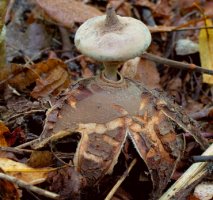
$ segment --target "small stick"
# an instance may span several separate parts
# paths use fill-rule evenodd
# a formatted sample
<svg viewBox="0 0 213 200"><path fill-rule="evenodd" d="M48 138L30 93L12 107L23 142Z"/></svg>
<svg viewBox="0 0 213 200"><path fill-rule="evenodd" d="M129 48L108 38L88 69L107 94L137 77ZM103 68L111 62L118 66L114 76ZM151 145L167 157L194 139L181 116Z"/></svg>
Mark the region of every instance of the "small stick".
<svg viewBox="0 0 213 200"><path fill-rule="evenodd" d="M131 163L129 167L128 168L117 182L111 190L105 199L106 200L110 200L113 196L122 183L129 174L135 164L136 164L137 160L138 159L134 159Z"/></svg>
<svg viewBox="0 0 213 200"><path fill-rule="evenodd" d="M37 142L39 142L39 138L37 139L35 139L30 141L17 146L14 148L20 149L30 146L36 143Z"/></svg>
<svg viewBox="0 0 213 200"><path fill-rule="evenodd" d="M159 200L166 200L177 199L176 196L179 193L185 189L186 189L191 185L207 174L207 172L208 162L198 162L200 163L195 163L190 166L187 170L172 186L161 196ZM213 144L211 144L207 150L201 155L203 156L212 156L213 154Z"/></svg>
<svg viewBox="0 0 213 200"><path fill-rule="evenodd" d="M164 32L169 32L184 31L193 30L208 29L213 29L213 26L209 26L205 27L207 26L197 27L189 27L181 28L174 26L148 26L149 29L151 33Z"/></svg>
<svg viewBox="0 0 213 200"><path fill-rule="evenodd" d="M213 155L211 156L192 156L192 158L194 161L195 162L213 162Z"/></svg>
<svg viewBox="0 0 213 200"><path fill-rule="evenodd" d="M80 55L76 56L76 57L65 60L64 63L68 63L78 59L84 57L84 55Z"/></svg>
<svg viewBox="0 0 213 200"><path fill-rule="evenodd" d="M208 116L213 110L213 106L209 107L211 108L205 108L197 112L193 113L190 114L190 117L197 120L198 119L205 118L203 117L208 117Z"/></svg>
<svg viewBox="0 0 213 200"><path fill-rule="evenodd" d="M5 17L4 21L7 26L11 20L12 13L12 9L14 5L15 1L16 0L9 0L7 8L5 15Z"/></svg>
<svg viewBox="0 0 213 200"><path fill-rule="evenodd" d="M20 149L12 147L0 147L0 151L2 151L13 152L13 153L22 155L23 154L28 153L28 154L33 152L33 150L24 149Z"/></svg>
<svg viewBox="0 0 213 200"><path fill-rule="evenodd" d="M171 59L163 58L159 56L154 55L150 53L144 53L141 57L145 58L152 61L162 64L164 64L180 69L184 70L188 70L195 71L207 74L213 75L213 70L208 69L198 66L194 64L185 63L172 60Z"/></svg>
<svg viewBox="0 0 213 200"><path fill-rule="evenodd" d="M27 189L25 190L29 190L43 196L53 199L59 199L59 195L37 187L29 184L29 183L26 182L18 179L12 176L2 173L0 173L0 178L11 182L17 185L22 188Z"/></svg>

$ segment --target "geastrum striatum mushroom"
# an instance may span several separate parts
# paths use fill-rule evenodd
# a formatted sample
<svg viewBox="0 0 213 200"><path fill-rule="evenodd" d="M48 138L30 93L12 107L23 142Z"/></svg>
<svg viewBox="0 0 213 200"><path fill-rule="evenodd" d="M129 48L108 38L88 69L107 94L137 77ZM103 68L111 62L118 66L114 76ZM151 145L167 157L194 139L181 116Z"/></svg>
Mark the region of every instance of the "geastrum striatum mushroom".
<svg viewBox="0 0 213 200"><path fill-rule="evenodd" d="M200 145L204 148L209 144L201 137L197 124L184 114L179 107L175 104L161 92L154 90L149 90L139 83L129 79L125 78L117 71L120 65L125 61L140 55L147 49L151 41L151 36L149 30L141 21L128 17L121 17L116 15L113 7L108 7L107 11L107 15L95 17L86 21L78 30L75 37L75 42L77 49L86 55L96 60L103 62L105 69L101 74L91 78L81 80L65 91L54 105L48 112L43 131L40 138L40 143L36 145L37 148L41 147L55 136L62 131L69 130L69 134L79 132L81 136L74 158L74 168L86 178L88 187L98 183L106 175L111 173L118 160L119 155L127 137L131 140L139 155L143 159L149 170L153 184L153 193L155 197L159 196L165 188L173 173L183 150L182 138L177 133L177 129L182 129L186 132L190 133Z"/></svg>

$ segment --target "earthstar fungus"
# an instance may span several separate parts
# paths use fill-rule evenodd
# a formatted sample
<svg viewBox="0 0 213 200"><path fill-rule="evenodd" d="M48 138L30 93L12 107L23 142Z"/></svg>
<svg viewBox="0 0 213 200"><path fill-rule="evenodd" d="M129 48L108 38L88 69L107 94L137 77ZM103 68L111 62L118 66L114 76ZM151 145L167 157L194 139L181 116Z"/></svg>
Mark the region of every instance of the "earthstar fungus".
<svg viewBox="0 0 213 200"><path fill-rule="evenodd" d="M122 77L117 71L120 64L125 61L140 55L144 52L151 42L151 37L149 31L143 23L135 19L117 16L110 6L107 11L107 16L96 17L88 20L80 27L76 33L75 42L77 48L85 55L104 63L105 69L100 75L86 79L81 80L61 94L58 100L48 112L47 115L44 128L40 138L40 143L34 147L41 148L53 140L65 135L78 132L81 136L74 158L74 164L75 168L87 181L87 186L92 187L98 184L105 175L112 173L113 169L117 162L123 146L127 137L131 140L136 150L145 163L149 171L153 186L153 191L152 196L155 200L159 197L169 182L184 149L181 135L176 131L180 128L191 134L200 145L204 148L208 146L207 142L201 136L197 124L186 115L182 111L172 100L166 97L163 93L156 90L149 90L139 83L127 78Z"/></svg>
<svg viewBox="0 0 213 200"><path fill-rule="evenodd" d="M116 80L117 76L117 68L121 65L119 64L123 62L141 55L148 47L151 42L151 35L147 27L140 21L133 18L127 17L121 17L117 15L112 7L108 7L107 11L107 15L100 16L92 18L88 20L82 25L80 27L76 33L75 40L75 44L78 50L89 57L93 58L95 60L103 62L105 67L105 74L108 79Z"/></svg>

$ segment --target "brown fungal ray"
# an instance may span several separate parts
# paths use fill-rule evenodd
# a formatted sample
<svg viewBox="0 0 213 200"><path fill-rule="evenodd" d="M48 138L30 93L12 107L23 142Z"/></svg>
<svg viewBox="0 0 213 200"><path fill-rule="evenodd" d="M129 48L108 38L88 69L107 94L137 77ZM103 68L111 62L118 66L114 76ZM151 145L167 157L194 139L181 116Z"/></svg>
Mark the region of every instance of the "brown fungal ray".
<svg viewBox="0 0 213 200"><path fill-rule="evenodd" d="M37 148L41 148L49 138L61 131L74 130L70 132L79 132L82 136L77 148L74 159L75 169L81 173L86 178L88 186L92 186L100 181L105 174L110 174L117 160L127 135L130 137L137 151L146 164L150 172L153 184L153 195L155 199L162 193L170 179L183 150L182 140L175 132L177 127L184 129L185 126L180 126L180 120L184 119L183 124L187 122L186 126L191 133L194 129L194 125L187 116L184 115L179 108L172 103L173 102L156 90L152 91L146 89L141 85L131 80L122 78L118 81L105 80L102 73L100 76L82 80L62 94L54 106L48 111L44 129L41 135L39 144L37 144ZM199 135L199 131L197 130L198 137L195 137L204 148L207 142ZM170 113L176 113L176 118Z"/></svg>
<svg viewBox="0 0 213 200"><path fill-rule="evenodd" d="M63 94L53 107L48 111L47 116L45 123L44 129L41 135L41 140L50 136L62 130L70 129L73 130L77 128L77 124L81 123L84 124L91 123L104 124L113 120L117 118L122 117L128 114L131 115L137 115L140 102L140 96L141 92L139 88L137 87L131 82L124 81L123 79L112 87L109 83L105 83L99 76L94 78L86 79L79 82L70 90ZM122 109L119 110L117 105L126 110L125 114Z"/></svg>
<svg viewBox="0 0 213 200"><path fill-rule="evenodd" d="M176 134L174 128L175 126L170 119L165 116L161 111L156 108L155 103L156 99L151 96L150 93L144 92L141 98L142 98L140 106L139 115L132 117L132 123L129 127L129 134L132 141L137 151L146 164L149 170L151 177L153 185L153 191L152 195L155 200L160 195L167 185L176 167L176 165L181 156L183 149L182 139Z"/></svg>
<svg viewBox="0 0 213 200"><path fill-rule="evenodd" d="M61 131L72 130L75 132L79 132L82 136L75 154L74 164L76 169L82 173L87 180L89 186L97 182L106 174L111 173L119 155L127 134L126 129L127 131L128 120L127 115L137 115L140 101L140 95L141 91L130 82L127 82L122 79L113 86L103 81L101 77L94 77L96 78L86 79L78 82L72 89L65 92L52 108L48 111L43 132L42 132L39 143L34 148L40 148L45 145L42 141L51 141L46 139Z"/></svg>
<svg viewBox="0 0 213 200"><path fill-rule="evenodd" d="M76 170L80 172L87 180L87 185L92 186L97 183L106 174L112 173L114 166L117 162L118 157L125 141L127 134L125 124L125 118L118 118L114 120L105 124L97 124L93 123L89 124L83 124L79 125L79 130L82 134L82 138L78 146L74 159L74 163Z"/></svg>

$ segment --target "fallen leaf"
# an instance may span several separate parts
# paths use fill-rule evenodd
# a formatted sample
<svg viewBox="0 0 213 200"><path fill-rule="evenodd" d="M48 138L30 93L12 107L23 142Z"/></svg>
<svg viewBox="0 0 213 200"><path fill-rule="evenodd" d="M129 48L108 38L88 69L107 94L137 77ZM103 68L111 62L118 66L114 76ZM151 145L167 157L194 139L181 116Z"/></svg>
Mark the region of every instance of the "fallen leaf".
<svg viewBox="0 0 213 200"><path fill-rule="evenodd" d="M22 24L18 23L15 19L7 26L6 42L7 40L7 60L11 62L23 56L28 58L32 61L37 60L42 57L42 53L44 49L50 48L50 44L51 40L50 33L47 32L47 30L44 25L40 23L34 22L31 24L26 24L28 23ZM16 18L18 18L23 17L21 16L16 16ZM20 14L18 15L22 15L18 12L22 12L20 11L15 12ZM24 15L24 10L22 14L23 15ZM21 30L25 30L26 31L21 31Z"/></svg>
<svg viewBox="0 0 213 200"><path fill-rule="evenodd" d="M186 106L187 107L184 107L185 112L190 115L190 114L195 113L201 110L202 108L203 110L203 104L198 102L199 101L196 101L190 98L188 98L187 101L188 102Z"/></svg>
<svg viewBox="0 0 213 200"><path fill-rule="evenodd" d="M104 14L97 9L97 8L87 5L82 2L77 1L73 0L56 0L58 1L52 0L44 0L46 1L40 0L36 0L37 4L44 10L46 14L52 18L55 21L68 28L72 28L73 24L76 22L81 23L85 21L90 18L101 15L103 15Z"/></svg>
<svg viewBox="0 0 213 200"><path fill-rule="evenodd" d="M94 75L90 68L88 67L90 64L94 64L94 61L89 58L83 57L79 59L79 62L81 66L82 70L82 77L84 78L88 78L93 76Z"/></svg>
<svg viewBox="0 0 213 200"><path fill-rule="evenodd" d="M53 168L33 168L28 166L28 165L11 160L7 158L0 158L0 167L5 173L15 177L19 179L29 183L30 184L37 184L45 181L49 172L53 170Z"/></svg>
<svg viewBox="0 0 213 200"><path fill-rule="evenodd" d="M5 138L5 134L10 132L8 128L6 127L2 121L0 121L0 146L3 147L7 147L8 146L7 142Z"/></svg>
<svg viewBox="0 0 213 200"><path fill-rule="evenodd" d="M187 199L188 200L201 200L199 199L193 195L189 195Z"/></svg>
<svg viewBox="0 0 213 200"><path fill-rule="evenodd" d="M202 29L199 34L199 49L201 62L201 66L211 70L213 70L213 34L213 30L211 29ZM211 84L213 84L213 76L211 75L203 74L203 82ZM211 26L213 25L211 19L206 19L206 26Z"/></svg>
<svg viewBox="0 0 213 200"><path fill-rule="evenodd" d="M69 74L67 69L67 65L65 63L58 59L48 59L47 61L43 61L39 63L32 65L28 67L22 67L19 65L17 65L10 69L9 71L5 70L5 72L8 76L13 73L13 77L11 77L8 81L9 84L16 89L20 91L24 91L27 87L36 82L36 85L31 94L34 98L42 97L50 94L51 93L58 93L69 85L70 81ZM5 79L6 75L5 74L1 77Z"/></svg>
<svg viewBox="0 0 213 200"><path fill-rule="evenodd" d="M130 60L125 63L121 71L121 73L125 76L141 82L147 87L151 89L152 88L160 88L159 81L160 83L160 77L156 67L156 65L154 62L144 59L137 57L138 58L132 59Z"/></svg>
<svg viewBox="0 0 213 200"><path fill-rule="evenodd" d="M170 5L169 5L170 3L166 0L162 0L157 3L156 4L148 0L138 0L134 2L136 3L135 4L139 6L146 7L150 9L154 17L162 18L161 23L161 24L165 25L169 25L171 24L171 20L170 19L172 16L172 9Z"/></svg>
<svg viewBox="0 0 213 200"><path fill-rule="evenodd" d="M19 195L17 187L12 183L6 180L0 179L0 196L1 200L18 200L20 199L20 195ZM0 173L1 171L3 174L3 170L0 169Z"/></svg>
<svg viewBox="0 0 213 200"><path fill-rule="evenodd" d="M50 188L49 189L54 192L59 193L62 199L80 199L81 189L83 183L82 179L83 180L81 175L71 167L67 167L69 166L66 167L50 173L49 174L47 181L48 182L52 185L48 187Z"/></svg>
<svg viewBox="0 0 213 200"><path fill-rule="evenodd" d="M37 168L40 167L45 167L49 166L53 164L53 158L54 158L52 153L48 151L33 151L27 163L29 166Z"/></svg>
<svg viewBox="0 0 213 200"><path fill-rule="evenodd" d="M58 65L48 73L46 78L43 78L37 79L35 88L33 90L30 95L34 98L43 97L48 95L54 92L57 94L58 93L69 85L70 82L69 75L66 69L65 69L59 65Z"/></svg>
<svg viewBox="0 0 213 200"><path fill-rule="evenodd" d="M132 16L132 6L129 2L125 2L122 0L111 0L110 3L115 9L117 14L123 16Z"/></svg>
<svg viewBox="0 0 213 200"><path fill-rule="evenodd" d="M11 133L7 134L6 133L6 137L7 143L10 145L8 146L12 146L18 141L20 143L24 143L26 139L26 136L24 130L20 127L18 127L14 129Z"/></svg>

